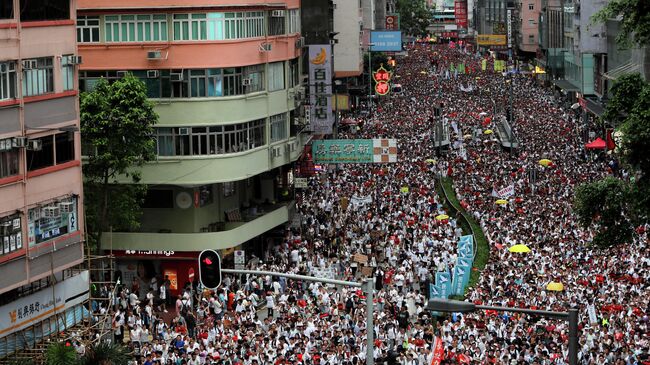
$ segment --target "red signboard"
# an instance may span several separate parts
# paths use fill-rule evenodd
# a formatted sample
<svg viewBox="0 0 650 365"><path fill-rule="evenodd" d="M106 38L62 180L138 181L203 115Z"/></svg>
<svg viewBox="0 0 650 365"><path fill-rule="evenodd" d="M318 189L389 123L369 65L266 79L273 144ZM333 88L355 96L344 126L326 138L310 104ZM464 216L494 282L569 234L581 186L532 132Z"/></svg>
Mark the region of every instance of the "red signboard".
<svg viewBox="0 0 650 365"><path fill-rule="evenodd" d="M390 91L390 87L387 81L380 81L376 83L375 88L375 92L379 95L386 95Z"/></svg>
<svg viewBox="0 0 650 365"><path fill-rule="evenodd" d="M373 73L373 77L375 81L376 82L380 82L382 81L387 82L390 80L391 76L389 72L385 69L382 67Z"/></svg>
<svg viewBox="0 0 650 365"><path fill-rule="evenodd" d="M456 0L454 4L454 9L455 21L456 25L460 28L468 28L468 23L467 4L467 0Z"/></svg>
<svg viewBox="0 0 650 365"><path fill-rule="evenodd" d="M399 26L398 21L399 23L398 15L387 15L385 19L385 29L388 30L398 30Z"/></svg>

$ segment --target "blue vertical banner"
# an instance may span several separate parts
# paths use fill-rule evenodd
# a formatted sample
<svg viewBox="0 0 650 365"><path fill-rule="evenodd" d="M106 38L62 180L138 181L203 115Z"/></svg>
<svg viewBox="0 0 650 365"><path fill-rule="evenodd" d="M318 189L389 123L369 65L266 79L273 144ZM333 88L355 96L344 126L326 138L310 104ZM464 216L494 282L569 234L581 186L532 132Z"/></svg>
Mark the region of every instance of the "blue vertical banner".
<svg viewBox="0 0 650 365"><path fill-rule="evenodd" d="M447 299L451 294L452 286L451 277L450 272L446 271L444 272L437 272L435 280L436 284L440 290L440 297Z"/></svg>
<svg viewBox="0 0 650 365"><path fill-rule="evenodd" d="M431 283L429 289L429 299L440 298L441 298L441 290L439 286ZM430 313L435 316L441 316L440 312L434 311Z"/></svg>
<svg viewBox="0 0 650 365"><path fill-rule="evenodd" d="M452 284L453 295L464 295L465 281L466 281L465 276L469 274L471 268L463 266L456 265L454 269L454 272Z"/></svg>

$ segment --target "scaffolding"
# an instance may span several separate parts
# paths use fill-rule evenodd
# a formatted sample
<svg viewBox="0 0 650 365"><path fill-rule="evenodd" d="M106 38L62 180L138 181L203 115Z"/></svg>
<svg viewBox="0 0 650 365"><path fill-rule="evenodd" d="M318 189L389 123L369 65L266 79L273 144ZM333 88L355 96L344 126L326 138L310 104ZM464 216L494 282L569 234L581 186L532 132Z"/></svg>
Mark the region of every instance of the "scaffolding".
<svg viewBox="0 0 650 365"><path fill-rule="evenodd" d="M54 285L57 281L57 275L64 280L88 271L89 283L88 291L89 295L82 303L58 312L33 324L26 328L19 330L0 339L0 358L0 364L10 364L30 359L33 364L44 364L46 351L49 344L53 342L81 342L88 348L103 340L112 339L112 300L116 288L114 256L110 255L93 255L89 251L83 263L59 273L52 275L51 285L41 290L51 290L54 297Z"/></svg>

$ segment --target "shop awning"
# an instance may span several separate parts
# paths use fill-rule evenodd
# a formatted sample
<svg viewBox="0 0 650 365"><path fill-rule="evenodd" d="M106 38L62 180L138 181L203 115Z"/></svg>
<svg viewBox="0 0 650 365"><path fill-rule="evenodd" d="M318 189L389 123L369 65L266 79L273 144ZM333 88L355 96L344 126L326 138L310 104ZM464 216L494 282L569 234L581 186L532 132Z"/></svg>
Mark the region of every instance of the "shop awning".
<svg viewBox="0 0 650 365"><path fill-rule="evenodd" d="M605 149L606 147L606 142L602 139L599 137L593 141L587 144L585 144L585 148L588 149Z"/></svg>
<svg viewBox="0 0 650 365"><path fill-rule="evenodd" d="M604 112L604 108L603 104L597 101L590 98L585 98L585 105L588 111L600 117Z"/></svg>
<svg viewBox="0 0 650 365"><path fill-rule="evenodd" d="M576 86L566 80L553 80L552 83L564 90L567 91L579 91L580 89Z"/></svg>

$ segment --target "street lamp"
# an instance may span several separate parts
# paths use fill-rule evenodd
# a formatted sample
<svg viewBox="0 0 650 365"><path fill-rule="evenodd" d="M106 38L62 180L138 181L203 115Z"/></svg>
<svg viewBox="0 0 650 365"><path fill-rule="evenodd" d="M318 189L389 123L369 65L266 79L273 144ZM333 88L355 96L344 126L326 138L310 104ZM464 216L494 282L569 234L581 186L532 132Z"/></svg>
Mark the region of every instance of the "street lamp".
<svg viewBox="0 0 650 365"><path fill-rule="evenodd" d="M462 313L473 312L478 309L487 310L503 311L527 314L550 318L567 320L569 323L569 365L577 365L578 337L578 309L569 309L568 312L559 312L528 309L507 307L478 305L470 302L442 299L430 299L427 306L427 310L441 312L451 312Z"/></svg>
<svg viewBox="0 0 650 365"><path fill-rule="evenodd" d="M371 110L372 94L372 61L371 57L372 47L375 46L375 43L368 43L368 55L369 65L368 69L369 79L368 102L369 111Z"/></svg>

